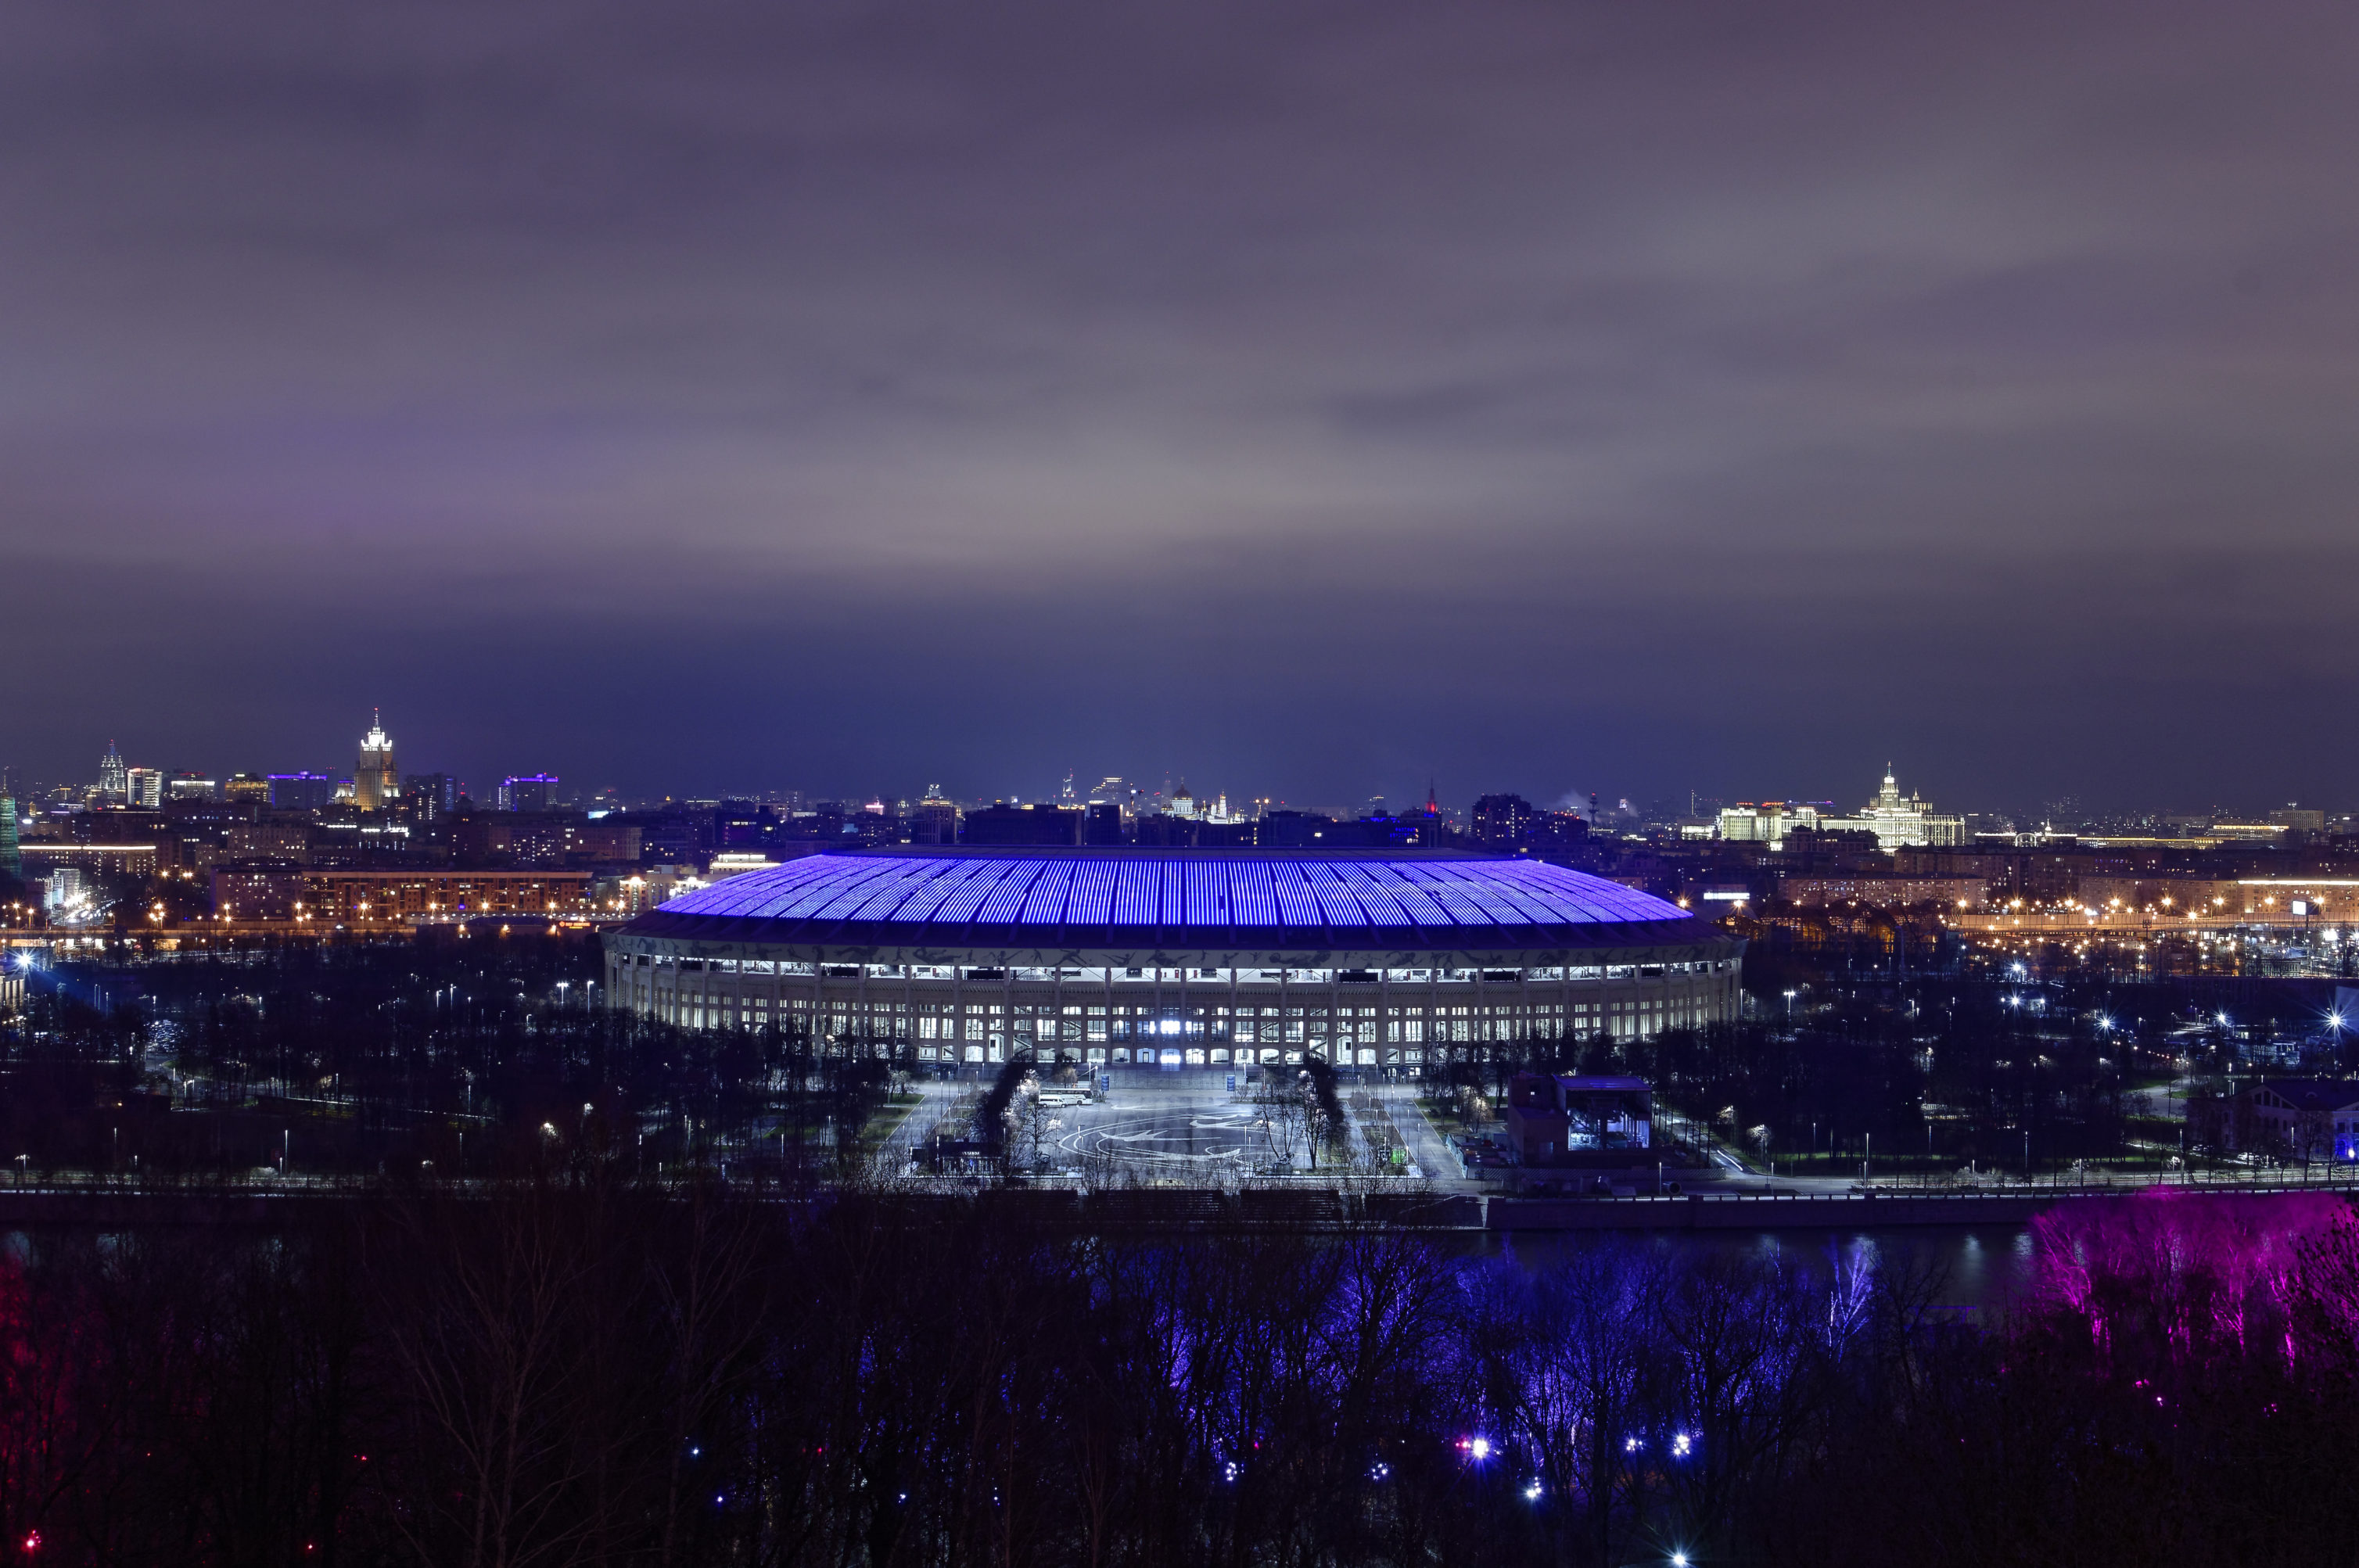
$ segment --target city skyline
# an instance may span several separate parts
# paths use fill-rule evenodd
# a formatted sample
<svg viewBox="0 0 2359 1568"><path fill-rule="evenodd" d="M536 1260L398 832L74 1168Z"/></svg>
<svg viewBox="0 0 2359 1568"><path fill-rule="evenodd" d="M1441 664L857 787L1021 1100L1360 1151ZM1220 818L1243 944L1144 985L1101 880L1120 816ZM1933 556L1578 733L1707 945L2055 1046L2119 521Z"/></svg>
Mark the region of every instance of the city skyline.
<svg viewBox="0 0 2359 1568"><path fill-rule="evenodd" d="M2346 1554L2356 1487L2331 1461L2359 1394L2359 739L2345 585L2359 576L2359 10L2318 0L2212 5L1285 1L409 5L17 0L0 60L0 1539L28 1561L1047 1564L1461 1564L2321 1561Z"/></svg>
<svg viewBox="0 0 2359 1568"><path fill-rule="evenodd" d="M1100 784L1123 783L1142 809L1162 810L1184 793L1193 796L1208 810L1217 796L1240 818L1267 809L1302 811L1346 816L1381 811L1405 815L1421 811L1428 793L1440 800L1445 814L1461 816L1480 795L1515 794L1539 809L1619 819L1682 815L1701 822L1734 806L1776 805L1841 810L1852 802L1843 791L1819 798L1800 791L1685 791L1689 811L1667 812L1680 796L1637 798L1607 790L1536 790L1494 781L1443 792L1430 773L1424 791L1375 789L1353 797L1303 800L1212 786L1195 790L1181 772L1155 777L1070 770L1043 787L943 790L942 798L968 805L992 801L1073 802L1103 798ZM563 772L462 774L445 766L430 770L438 787L473 800L478 809L512 810L509 787L523 782L538 787L533 799L545 804L606 800L611 805L713 800L840 801L856 809L867 801L912 803L926 799L940 784L827 790L789 780L706 789L677 787L650 793L626 791L578 779L566 787ZM27 794L64 788L123 804L141 804L126 793L144 774L163 792L177 777L204 778L218 788L234 776L318 778L323 786L340 779L357 804L371 757L381 757L382 789L395 790L402 779L419 774L393 766L393 738L375 708L354 765L320 774L260 768L198 769L127 763L111 736L91 779L38 778L21 767L0 763L8 789ZM2039 802L1942 804L1952 814L2008 819L2027 829L2060 817L2074 822L2209 815L2217 819L2265 821L2270 813L2299 807L2337 817L2348 814L2348 806L2321 800L2176 802L2147 801L2104 808L2068 799ZM1891 811L1898 802L1890 762L1866 810Z"/></svg>
<svg viewBox="0 0 2359 1568"><path fill-rule="evenodd" d="M19 388L0 428L9 762L47 778L122 733L147 757L341 767L356 697L403 716L404 747L480 779L538 766L633 790L932 778L957 758L976 791L1014 791L1082 757L1318 800L1423 784L1837 795L1889 756L1947 800L2346 801L2356 753L2332 586L2357 568L2349 331L2353 32L2327 7L2216 13L1991 6L1953 16L1852 6L1473 13L1201 7L1154 17L1030 5L984 17L695 10L584 27L569 12L327 18L243 4L197 16L155 6L104 32L70 5L27 8L0 80L12 110L8 355Z"/></svg>

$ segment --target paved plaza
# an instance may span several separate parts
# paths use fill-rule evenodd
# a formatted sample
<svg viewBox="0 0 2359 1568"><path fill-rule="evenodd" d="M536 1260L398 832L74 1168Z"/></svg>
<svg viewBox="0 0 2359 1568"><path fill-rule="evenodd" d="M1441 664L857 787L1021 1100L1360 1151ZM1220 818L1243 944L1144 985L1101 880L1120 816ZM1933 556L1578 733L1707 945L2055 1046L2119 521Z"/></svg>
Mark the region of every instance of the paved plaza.
<svg viewBox="0 0 2359 1568"><path fill-rule="evenodd" d="M1355 1096L1371 1094L1385 1105L1408 1149L1408 1165L1383 1168L1403 1178L1456 1177L1441 1142L1416 1109L1408 1086L1359 1085L1347 1080L1339 1087L1346 1106L1348 1158L1340 1166L1322 1149L1315 1165L1306 1127L1264 1104L1249 1073L1221 1069L1115 1068L1103 1073L1103 1089L1087 1104L1046 1106L1040 1145L1042 1164L1055 1172L1217 1186L1260 1176L1370 1174L1361 1114L1349 1108Z"/></svg>

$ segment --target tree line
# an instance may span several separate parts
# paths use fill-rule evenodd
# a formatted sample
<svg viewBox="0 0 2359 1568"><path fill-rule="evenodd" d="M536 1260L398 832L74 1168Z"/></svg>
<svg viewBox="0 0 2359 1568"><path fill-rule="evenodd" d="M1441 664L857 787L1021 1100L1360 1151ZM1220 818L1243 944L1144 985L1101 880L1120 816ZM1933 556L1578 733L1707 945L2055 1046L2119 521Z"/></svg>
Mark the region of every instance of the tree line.
<svg viewBox="0 0 2359 1568"><path fill-rule="evenodd" d="M871 1192L769 1205L713 1187L649 1189L598 1161L568 1158L469 1191L386 1189L261 1234L198 1229L19 1235L0 1264L0 1530L38 1563L517 1564L1502 1564L2315 1561L2343 1549L2358 1488L2340 1434L2359 1375L2359 1230L2335 1200L2131 1199L2045 1235L2039 1288L1987 1323L1961 1323L1936 1278L1864 1258L1574 1239L1549 1260L1474 1256L1413 1233L1214 1235L1177 1242L1046 1234L976 1211L951 1221Z"/></svg>

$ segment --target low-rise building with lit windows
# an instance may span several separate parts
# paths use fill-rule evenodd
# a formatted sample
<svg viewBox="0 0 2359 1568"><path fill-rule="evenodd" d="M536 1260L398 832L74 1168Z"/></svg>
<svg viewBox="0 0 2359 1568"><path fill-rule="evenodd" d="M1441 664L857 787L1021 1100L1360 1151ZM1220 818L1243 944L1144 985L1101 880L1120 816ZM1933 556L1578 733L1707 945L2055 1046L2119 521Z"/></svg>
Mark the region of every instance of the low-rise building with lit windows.
<svg viewBox="0 0 2359 1568"><path fill-rule="evenodd" d="M314 925L386 928L495 915L567 917L594 915L591 873L538 870L330 869L281 866L230 866L216 867L212 875L215 913L223 919L251 920L291 920Z"/></svg>
<svg viewBox="0 0 2359 1568"><path fill-rule="evenodd" d="M1443 851L1180 850L909 847L825 854L734 877L671 900L605 936L607 1005L691 1028L791 1029L820 1041L911 1049L921 1062L989 1062L1017 1050L1083 1062L1207 1066L1317 1058L1358 1065L1408 1066L1479 1054L1487 1044L1533 1037L1628 1040L1736 1017L1742 942L1663 899L1584 874L1533 861Z"/></svg>

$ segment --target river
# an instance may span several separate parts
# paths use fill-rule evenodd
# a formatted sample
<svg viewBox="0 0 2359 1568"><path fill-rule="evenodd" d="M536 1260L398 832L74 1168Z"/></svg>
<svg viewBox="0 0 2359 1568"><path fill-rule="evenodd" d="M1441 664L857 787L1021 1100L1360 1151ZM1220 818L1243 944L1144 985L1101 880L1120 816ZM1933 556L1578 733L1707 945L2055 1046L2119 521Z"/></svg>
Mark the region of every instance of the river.
<svg viewBox="0 0 2359 1568"><path fill-rule="evenodd" d="M1933 1301L1939 1310L1991 1321L2027 1290L2034 1279L2034 1246L2030 1226L2016 1224L1854 1230L1815 1229L1739 1231L1527 1232L1488 1235L1474 1244L1479 1254L1511 1258L1534 1268L1545 1268L1571 1250L1593 1246L1657 1247L1743 1255L1777 1256L1800 1267L1824 1272L1839 1256L1890 1269L1930 1272L1934 1280Z"/></svg>

